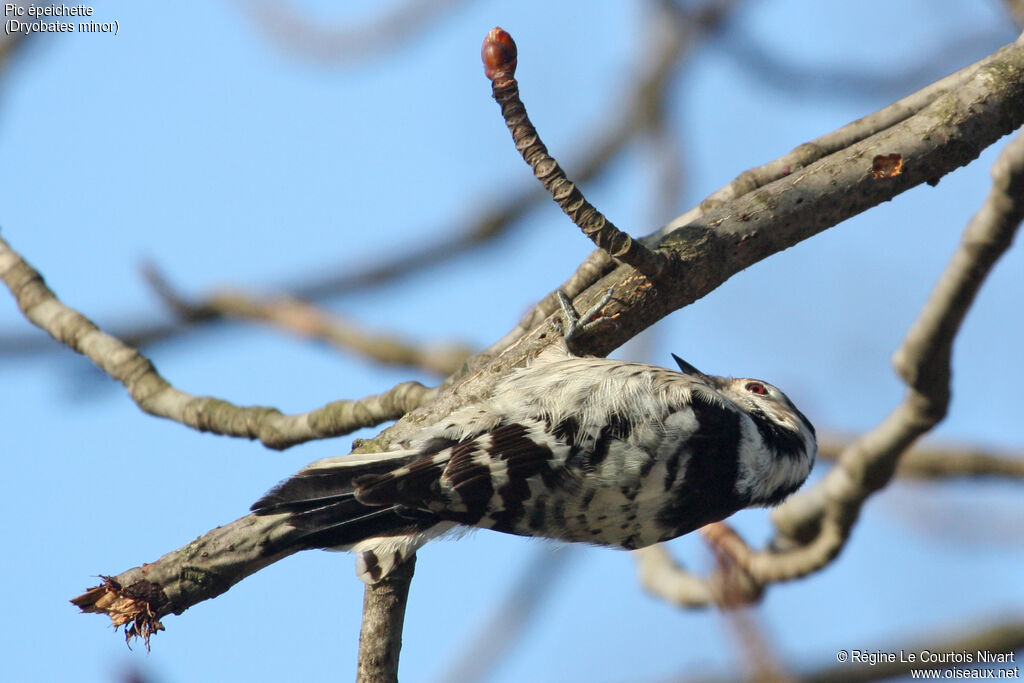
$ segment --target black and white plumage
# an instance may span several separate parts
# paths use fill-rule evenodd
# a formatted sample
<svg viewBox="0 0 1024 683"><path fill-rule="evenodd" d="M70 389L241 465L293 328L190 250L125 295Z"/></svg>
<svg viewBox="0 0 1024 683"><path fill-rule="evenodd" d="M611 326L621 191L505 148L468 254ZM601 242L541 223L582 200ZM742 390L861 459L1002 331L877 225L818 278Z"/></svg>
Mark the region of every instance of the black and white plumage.
<svg viewBox="0 0 1024 683"><path fill-rule="evenodd" d="M367 584L378 581L426 542L461 525L523 535L634 549L675 538L748 507L777 505L806 481L816 454L815 428L781 391L764 381L706 376L676 357L681 372L644 364L570 355L549 349L529 367L514 372L498 384L490 398L457 411L426 428L391 452L330 457L313 463L266 494L252 508L258 515L281 514L294 530L280 542L291 548L328 548L357 552L357 573Z"/></svg>

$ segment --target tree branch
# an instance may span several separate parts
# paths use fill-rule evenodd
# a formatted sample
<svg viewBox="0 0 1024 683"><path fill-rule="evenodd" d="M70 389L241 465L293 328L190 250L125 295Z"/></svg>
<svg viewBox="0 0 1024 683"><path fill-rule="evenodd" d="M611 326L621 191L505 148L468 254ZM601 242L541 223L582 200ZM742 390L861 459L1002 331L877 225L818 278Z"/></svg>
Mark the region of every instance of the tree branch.
<svg viewBox="0 0 1024 683"><path fill-rule="evenodd" d="M995 53L963 68L867 116L798 146L785 155L766 164L743 172L728 184L712 193L695 207L676 218L655 234L656 237L663 237L733 200L746 195L832 154L839 152L870 137L888 130L917 114L941 98L953 92L975 76L979 70L990 65L1001 53Z"/></svg>
<svg viewBox="0 0 1024 683"><path fill-rule="evenodd" d="M153 265L144 267L144 276L156 293L178 316L186 320L212 318L230 318L260 321L305 337L323 341L341 350L355 352L380 363L420 368L446 377L459 369L474 352L466 345L420 346L392 334L370 333L305 301L285 296L263 299L240 292L225 290L213 293L197 302L190 302L177 292Z"/></svg>
<svg viewBox="0 0 1024 683"><path fill-rule="evenodd" d="M302 15L298 9L288 3L265 0L239 0L237 4L258 29L276 45L292 54L322 63L332 65L367 59L377 54L406 44L418 34L424 33L429 24L463 4L467 0L407 0L390 9L384 14L362 25L325 27L323 20L314 20Z"/></svg>
<svg viewBox="0 0 1024 683"><path fill-rule="evenodd" d="M866 499L890 482L901 455L922 435L945 417L950 395L950 362L954 338L978 290L998 258L1008 249L1024 215L1024 135L1019 135L1002 151L993 168L993 186L982 208L969 223L957 251L894 358L894 366L909 387L905 399L884 421L843 451L836 465L812 491L796 495L773 515L778 531L777 546L790 548L784 552L753 553L744 543L726 542L729 553L759 581L768 582L795 579L822 568L838 555L848 538Z"/></svg>
<svg viewBox="0 0 1024 683"><path fill-rule="evenodd" d="M1010 26L976 28L969 33L948 37L930 48L922 48L919 54L907 59L895 60L883 71L859 64L849 67L826 65L814 60L804 63L786 58L776 47L765 44L752 32L737 28L723 44L724 50L746 73L755 78L759 85L780 91L788 98L814 96L823 99L847 98L871 101L897 96L916 84L931 78L942 69L956 65L1005 39L1012 30Z"/></svg>
<svg viewBox="0 0 1024 683"><path fill-rule="evenodd" d="M915 479L942 480L954 478L1000 478L1024 480L1024 457L994 454L983 450L949 446L931 446L929 447L916 447L904 453L900 458L895 472L895 476ZM847 442L833 441L823 442L819 441L819 458L825 460L837 460L843 451L851 445Z"/></svg>
<svg viewBox="0 0 1024 683"><path fill-rule="evenodd" d="M113 577L102 577L104 582L70 601L84 612L107 614L115 627L125 625L126 641L136 636L144 638L148 648L149 636L163 628L160 619L167 614L180 614L196 603L218 596L242 579L294 552L267 552L268 547L287 547L287 536L295 531L283 523L284 515L262 516L248 515L238 520L216 528L179 549L166 554L154 562L144 564Z"/></svg>
<svg viewBox="0 0 1024 683"><path fill-rule="evenodd" d="M669 232L663 243L673 254L673 279L660 281L656 288L631 268L618 267L581 295L576 308L586 311L612 285L618 300L609 305L611 317L598 335L585 336L577 342L581 351L604 355L672 311L702 297L738 271L920 183L935 180L977 156L980 151L1024 121L1024 49L1017 45L1004 48L965 78L963 82L914 114L874 135L753 192L710 211L692 225ZM458 408L488 396L497 380L524 364L557 338L553 327L539 323L528 333L517 337L500 353L483 353L470 360L465 370L447 380L444 393L408 414L365 445L369 448L384 448ZM900 176L874 179L871 170L874 156L900 153L903 163Z"/></svg>
<svg viewBox="0 0 1024 683"><path fill-rule="evenodd" d="M580 352L603 356L668 314L700 298L743 269L923 182L933 182L976 157L983 149L1024 122L1024 47L1015 44L1004 48L972 72L960 86L940 96L917 113L877 133L707 213L690 224L672 230L661 241L662 248L671 253L670 274L655 287L631 268L618 267L585 291L575 303L577 310L587 310L612 287L617 297L606 309L608 317L599 334L585 335L577 343ZM511 369L523 365L554 341L553 327L538 323L527 334L507 334L508 346L500 351L493 345L478 363L471 359L469 370L448 380L449 390L435 402L424 406L385 431L381 437L388 440L408 435L421 423L434 420L488 394L495 381ZM900 175L888 178L873 178L872 161L876 156L900 153L903 163Z"/></svg>
<svg viewBox="0 0 1024 683"><path fill-rule="evenodd" d="M125 386L134 402L146 413L178 422L199 431L259 440L268 447L280 450L311 440L338 436L398 418L432 398L437 392L416 382L401 383L387 392L357 400L339 400L307 413L286 415L271 407L241 407L213 397L198 397L176 389L158 373L152 362L140 352L101 330L89 319L63 304L47 286L40 274L0 237L0 277L14 296L25 317L59 342L88 358L105 373Z"/></svg>
<svg viewBox="0 0 1024 683"><path fill-rule="evenodd" d="M407 600L417 558L413 555L385 579L365 588L362 624L360 633L357 672L357 683L396 683L398 679L398 666Z"/></svg>
<svg viewBox="0 0 1024 683"><path fill-rule="evenodd" d="M664 544L656 544L631 552L637 564L637 577L641 585L649 594L674 606L684 608L702 608L717 604L716 590L707 579L687 571L672 555Z"/></svg>
<svg viewBox="0 0 1024 683"><path fill-rule="evenodd" d="M998 56L990 55L880 110L809 142L800 145L785 155L766 164L743 172L727 185L715 191L695 207L687 211L644 239L648 245L656 244L672 233L728 203L746 196L770 183L780 180L825 157L842 151L854 144L896 126L962 85ZM561 289L572 297L588 288L610 272L613 263L604 251L599 249L591 253ZM503 351L512 343L539 325L559 307L552 293L546 297L520 321L518 326L487 350L492 353Z"/></svg>

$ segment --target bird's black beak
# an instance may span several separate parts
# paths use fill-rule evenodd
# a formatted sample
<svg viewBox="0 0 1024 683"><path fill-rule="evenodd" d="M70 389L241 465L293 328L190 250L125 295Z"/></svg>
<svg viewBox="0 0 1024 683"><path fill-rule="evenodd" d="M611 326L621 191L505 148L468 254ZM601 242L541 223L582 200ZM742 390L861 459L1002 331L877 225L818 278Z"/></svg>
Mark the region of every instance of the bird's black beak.
<svg viewBox="0 0 1024 683"><path fill-rule="evenodd" d="M673 353L672 356L681 371L685 374L695 376L706 380L709 377Z"/></svg>

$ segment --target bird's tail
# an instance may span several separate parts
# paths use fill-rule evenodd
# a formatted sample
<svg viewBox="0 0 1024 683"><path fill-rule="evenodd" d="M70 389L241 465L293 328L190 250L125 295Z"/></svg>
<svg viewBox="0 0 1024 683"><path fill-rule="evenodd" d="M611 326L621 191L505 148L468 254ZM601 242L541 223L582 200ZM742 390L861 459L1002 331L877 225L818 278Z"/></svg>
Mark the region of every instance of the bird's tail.
<svg viewBox="0 0 1024 683"><path fill-rule="evenodd" d="M371 454L353 454L316 461L275 487L251 506L256 515L287 514L286 523L296 530L281 541L290 548L321 548L357 552L356 571L365 583L376 583L411 555L425 542L448 530L453 525L441 522L430 515L392 504L365 504L357 498L360 477L366 481L405 465L414 459L419 451L408 450Z"/></svg>

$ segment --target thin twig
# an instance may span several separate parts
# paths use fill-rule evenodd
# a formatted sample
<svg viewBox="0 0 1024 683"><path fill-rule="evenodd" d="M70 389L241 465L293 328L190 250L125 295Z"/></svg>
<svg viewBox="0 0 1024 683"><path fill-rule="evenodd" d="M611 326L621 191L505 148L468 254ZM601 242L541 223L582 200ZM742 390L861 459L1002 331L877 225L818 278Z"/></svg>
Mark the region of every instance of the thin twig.
<svg viewBox="0 0 1024 683"><path fill-rule="evenodd" d="M675 559L664 544L657 544L637 550L632 553L637 565L638 579L643 588L650 594L670 604L685 608L720 607L738 607L752 604L758 601L763 593L764 585L757 581L742 568L731 561L731 556L727 553L722 554L723 538L742 542L737 533L726 523L719 522L702 527L701 533L708 544L716 554L717 568L709 577L705 578L690 572Z"/></svg>
<svg viewBox="0 0 1024 683"><path fill-rule="evenodd" d="M714 0L689 11L672 2L657 2L659 20L652 23L654 35L644 35L641 41L649 50L648 64L628 80L626 91L613 95L601 121L607 121L609 110L619 114L611 116L611 124L603 124L579 136L577 143L566 146L584 150L579 157L567 164L581 183L596 179L626 150L638 134L646 130L651 122L650 111L665 97L671 83L689 49L699 43L698 39L723 26L736 0ZM386 263L361 271L349 271L313 282L282 288L300 298L314 300L343 293L348 293L394 280L440 264L508 232L531 208L548 196L542 191L530 185L504 192L480 215L470 220L466 230ZM561 288L571 296L591 285L605 273L610 262L604 251L598 250L604 261L573 277ZM536 320L541 320L559 307L551 296L543 303L551 307ZM588 263L598 264L596 259L587 259ZM433 230L421 231L433 235Z"/></svg>
<svg viewBox="0 0 1024 683"><path fill-rule="evenodd" d="M1018 29L1019 30L1024 30L1024 0L1003 0L1006 9Z"/></svg>
<svg viewBox="0 0 1024 683"><path fill-rule="evenodd" d="M89 319L63 304L46 285L41 275L0 237L0 277L10 290L26 318L62 344L87 357L100 369L126 387L133 401L146 413L175 421L199 431L259 440L268 447L280 450L311 440L338 436L398 418L432 398L437 392L416 382L404 382L384 393L357 400L339 400L307 413L287 415L272 407L241 407L217 398L193 395L177 389L159 374L151 361L140 352L101 330Z"/></svg>
<svg viewBox="0 0 1024 683"><path fill-rule="evenodd" d="M685 569L671 554L664 544L655 544L632 552L637 565L637 576L640 584L649 594L672 605L683 608L701 608L708 607L716 603L715 588L708 580Z"/></svg>
<svg viewBox="0 0 1024 683"><path fill-rule="evenodd" d="M736 27L722 43L723 52L736 61L738 66L761 86L776 89L788 98L812 97L832 100L845 97L862 102L886 101L899 96L922 82L928 82L947 69L985 52L1018 33L1006 25L978 27L969 33L957 34L938 43L932 48L912 57L890 61L884 70L868 67L862 62L855 62L852 67L824 64L817 60L789 59L776 47L763 43L752 32Z"/></svg>
<svg viewBox="0 0 1024 683"><path fill-rule="evenodd" d="M271 41L291 54L325 64L342 64L371 58L382 52L407 45L417 34L425 34L431 23L464 4L467 0L409 0L399 3L384 14L358 26L326 26L323 19L314 20L302 15L299 9L279 0L237 0L236 4Z"/></svg>
<svg viewBox="0 0 1024 683"><path fill-rule="evenodd" d="M630 104L625 117L611 130L620 132L608 139L621 143L614 148L607 143L599 144L598 149L607 148L604 157L611 161L611 151L620 152L630 132L646 132L655 138L660 135L667 102L669 86L688 49L695 45L700 37L713 31L724 23L735 3L731 0L716 0L689 11L674 2L659 0L653 3L658 12L652 19L652 36L650 41L654 55L651 67L638 79L634 92L628 99ZM615 263L604 250L598 249L590 253L570 277L558 288L572 299L594 284L614 268ZM488 354L502 352L518 339L533 329L560 307L553 291L535 305L520 321L518 325L487 349ZM569 167L577 169L576 177L582 182L592 179L593 166L570 162ZM663 200L669 195L666 182Z"/></svg>
<svg viewBox="0 0 1024 683"><path fill-rule="evenodd" d="M379 363L419 368L445 377L458 370L474 352L466 345L418 345L392 334L370 333L307 302L285 296L267 299L262 299L239 292L225 290L213 293L194 303L187 300L173 288L163 275L151 264L144 268L144 276L164 302L178 315L186 319L201 319L209 316L260 321L305 337L326 342L343 351L356 352Z"/></svg>
<svg viewBox="0 0 1024 683"><path fill-rule="evenodd" d="M938 480L957 478L991 478L1024 480L1024 455L998 454L973 448L936 445L924 447L915 447L901 456L895 473L897 477L917 479ZM839 456L851 443L847 441L830 440L819 443L819 459L831 461L838 460Z"/></svg>
<svg viewBox="0 0 1024 683"><path fill-rule="evenodd" d="M518 84L514 76L517 63L517 48L510 35L498 27L488 33L482 48L485 73L492 83L492 95L500 106L504 120L511 133L517 149L533 170L535 175L566 215L599 247L615 258L635 268L652 280L656 280L665 268L665 257L649 249L619 229L585 199L582 193L566 176L565 172L548 152L531 121L519 96Z"/></svg>

